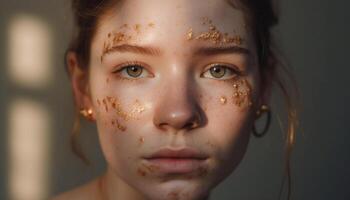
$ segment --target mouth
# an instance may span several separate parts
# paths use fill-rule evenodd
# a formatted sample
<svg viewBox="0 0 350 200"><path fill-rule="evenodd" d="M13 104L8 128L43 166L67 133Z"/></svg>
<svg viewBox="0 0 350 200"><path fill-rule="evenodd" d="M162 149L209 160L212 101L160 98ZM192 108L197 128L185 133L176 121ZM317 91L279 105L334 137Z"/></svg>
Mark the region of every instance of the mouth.
<svg viewBox="0 0 350 200"><path fill-rule="evenodd" d="M146 164L152 166L157 169L158 172L167 174L172 173L176 173L181 174L194 172L203 166L208 158L208 156L202 153L195 149L191 148L174 149L168 148L163 148L148 156L144 157Z"/></svg>

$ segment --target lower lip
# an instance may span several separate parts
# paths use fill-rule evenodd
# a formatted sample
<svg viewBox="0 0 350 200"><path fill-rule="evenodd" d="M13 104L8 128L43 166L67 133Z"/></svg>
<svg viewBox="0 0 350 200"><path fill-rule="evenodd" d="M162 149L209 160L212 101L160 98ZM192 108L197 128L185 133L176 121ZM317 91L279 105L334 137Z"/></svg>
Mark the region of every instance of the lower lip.
<svg viewBox="0 0 350 200"><path fill-rule="evenodd" d="M200 166L204 164L205 159L196 159L186 158L188 159L180 158L157 158L153 159L147 159L147 162L153 166L160 173L190 173L200 168Z"/></svg>

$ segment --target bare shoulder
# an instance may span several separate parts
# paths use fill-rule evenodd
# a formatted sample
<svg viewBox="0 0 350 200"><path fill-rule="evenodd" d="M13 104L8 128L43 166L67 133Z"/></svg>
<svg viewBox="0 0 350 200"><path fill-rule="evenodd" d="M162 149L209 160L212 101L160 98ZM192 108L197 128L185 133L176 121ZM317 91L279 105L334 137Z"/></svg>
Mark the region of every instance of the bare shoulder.
<svg viewBox="0 0 350 200"><path fill-rule="evenodd" d="M97 185L98 179L95 179L91 181L82 185L60 194L51 198L50 200L96 200L97 198L97 192L98 194Z"/></svg>

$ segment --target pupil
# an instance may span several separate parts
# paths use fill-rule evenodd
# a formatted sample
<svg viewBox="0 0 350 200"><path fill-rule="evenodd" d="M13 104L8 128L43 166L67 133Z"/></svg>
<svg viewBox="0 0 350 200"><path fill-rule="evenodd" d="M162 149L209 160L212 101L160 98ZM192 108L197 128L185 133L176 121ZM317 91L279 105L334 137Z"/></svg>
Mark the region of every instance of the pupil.
<svg viewBox="0 0 350 200"><path fill-rule="evenodd" d="M131 70L134 72L136 72L138 69L138 67L133 66Z"/></svg>
<svg viewBox="0 0 350 200"><path fill-rule="evenodd" d="M214 72L219 73L221 70L221 68L215 67L214 68Z"/></svg>
<svg viewBox="0 0 350 200"><path fill-rule="evenodd" d="M136 66L130 66L127 68L127 72L130 76L137 77L142 73L142 68L138 66L134 65Z"/></svg>

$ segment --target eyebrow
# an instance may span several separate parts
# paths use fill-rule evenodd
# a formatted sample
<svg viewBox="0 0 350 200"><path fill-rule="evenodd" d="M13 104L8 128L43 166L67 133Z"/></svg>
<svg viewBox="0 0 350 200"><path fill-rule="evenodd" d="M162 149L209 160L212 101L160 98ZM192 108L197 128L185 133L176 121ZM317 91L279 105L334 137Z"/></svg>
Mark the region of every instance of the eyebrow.
<svg viewBox="0 0 350 200"><path fill-rule="evenodd" d="M120 53L124 53L126 52L140 54L156 56L161 56L162 52L159 48L151 47L145 47L127 44L124 44L120 45L114 46L108 49L102 54L101 59L107 54L118 52ZM200 55L204 55L204 56L208 55L223 54L235 53L236 54L244 54L249 55L252 53L247 49L242 47L236 46L219 46L217 47L202 47L195 51L195 54Z"/></svg>
<svg viewBox="0 0 350 200"><path fill-rule="evenodd" d="M121 45L113 46L105 51L102 56L104 56L104 55L116 52L121 52L119 53L127 52L132 53L143 54L148 55L157 56L161 55L161 52L159 48L149 47L144 47L127 44L123 44Z"/></svg>
<svg viewBox="0 0 350 200"><path fill-rule="evenodd" d="M236 46L219 46L217 47L206 47L200 48L197 50L196 50L195 54L203 55L207 55L224 54L234 53L237 54L244 54L249 55L252 53L247 49L242 47Z"/></svg>

